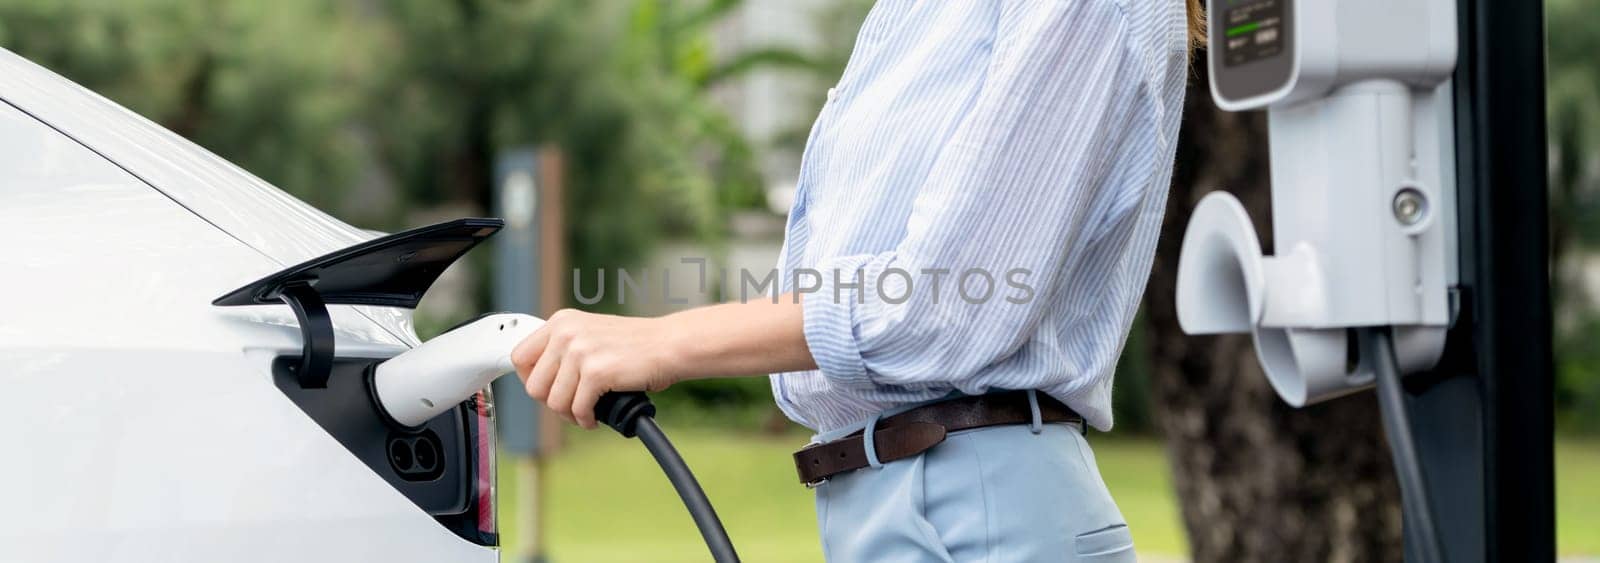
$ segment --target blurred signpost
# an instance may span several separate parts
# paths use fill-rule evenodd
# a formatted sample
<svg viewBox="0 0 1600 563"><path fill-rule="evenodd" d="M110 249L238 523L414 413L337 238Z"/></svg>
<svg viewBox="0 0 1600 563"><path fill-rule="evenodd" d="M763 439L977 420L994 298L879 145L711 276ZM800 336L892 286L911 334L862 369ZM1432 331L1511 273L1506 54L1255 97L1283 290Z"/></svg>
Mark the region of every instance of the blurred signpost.
<svg viewBox="0 0 1600 563"><path fill-rule="evenodd" d="M507 221L504 230L495 238L494 301L495 310L532 313L544 318L563 306L565 259L560 153L551 148L518 147L501 152L495 163L495 214ZM530 400L513 374L493 382L501 452L507 455L515 484L506 505L517 513L516 530L501 530L515 538L516 552L508 553L507 562L528 563L545 560L542 542L541 458L559 446L560 428L549 411Z"/></svg>

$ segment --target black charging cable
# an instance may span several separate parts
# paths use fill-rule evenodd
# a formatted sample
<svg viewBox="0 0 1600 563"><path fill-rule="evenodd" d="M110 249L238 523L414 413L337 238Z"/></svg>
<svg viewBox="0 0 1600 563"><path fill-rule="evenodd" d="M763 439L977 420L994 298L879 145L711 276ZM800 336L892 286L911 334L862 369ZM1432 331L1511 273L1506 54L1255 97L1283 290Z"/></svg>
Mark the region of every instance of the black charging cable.
<svg viewBox="0 0 1600 563"><path fill-rule="evenodd" d="M1391 334L1387 328L1371 328L1363 331L1362 345L1376 372L1376 385L1385 431L1390 447L1402 495L1403 519L1407 528L1412 530L1417 541L1416 549L1421 563L1442 563L1444 560L1435 525L1434 512L1428 496L1428 490L1417 453Z"/></svg>
<svg viewBox="0 0 1600 563"><path fill-rule="evenodd" d="M641 440L660 466L676 490L699 530L716 563L737 563L739 559L729 538L714 509L689 468L654 419L655 407L643 392L617 392L604 394L595 405L596 418L629 439L635 437Z"/></svg>

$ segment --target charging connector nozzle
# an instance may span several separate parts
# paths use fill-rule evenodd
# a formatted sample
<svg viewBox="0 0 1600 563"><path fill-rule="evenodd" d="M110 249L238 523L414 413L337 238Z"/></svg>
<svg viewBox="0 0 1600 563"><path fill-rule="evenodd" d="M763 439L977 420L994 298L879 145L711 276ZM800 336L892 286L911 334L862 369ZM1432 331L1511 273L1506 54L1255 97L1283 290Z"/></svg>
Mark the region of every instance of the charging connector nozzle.
<svg viewBox="0 0 1600 563"><path fill-rule="evenodd" d="M542 320L526 314L499 313L487 315L452 329L416 347L377 365L373 375L374 394L381 410L397 423L407 427L416 427L472 396L496 378L513 370L510 354L516 345L542 325Z"/></svg>

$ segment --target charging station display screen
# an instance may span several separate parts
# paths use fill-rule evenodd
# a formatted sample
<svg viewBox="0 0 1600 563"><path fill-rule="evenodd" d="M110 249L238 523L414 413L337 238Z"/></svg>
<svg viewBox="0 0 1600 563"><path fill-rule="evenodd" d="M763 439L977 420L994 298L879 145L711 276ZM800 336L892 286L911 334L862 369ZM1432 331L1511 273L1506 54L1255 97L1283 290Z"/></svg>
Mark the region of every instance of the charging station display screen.
<svg viewBox="0 0 1600 563"><path fill-rule="evenodd" d="M1283 52L1286 39L1285 34L1284 0L1231 0L1220 21L1223 42L1224 62L1226 66L1237 66L1277 56Z"/></svg>

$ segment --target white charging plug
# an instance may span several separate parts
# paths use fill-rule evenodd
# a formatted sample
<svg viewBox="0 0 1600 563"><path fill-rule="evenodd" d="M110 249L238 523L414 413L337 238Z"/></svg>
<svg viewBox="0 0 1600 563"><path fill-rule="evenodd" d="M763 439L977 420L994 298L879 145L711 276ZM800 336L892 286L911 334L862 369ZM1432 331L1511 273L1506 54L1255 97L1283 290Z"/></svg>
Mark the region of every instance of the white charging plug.
<svg viewBox="0 0 1600 563"><path fill-rule="evenodd" d="M407 426L418 426L472 396L499 376L514 370L510 355L516 345L544 324L544 320L525 314L503 313L489 315L446 332L412 349L379 364L374 373L374 389L379 404L394 421Z"/></svg>

